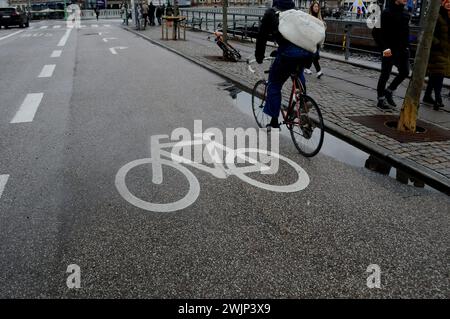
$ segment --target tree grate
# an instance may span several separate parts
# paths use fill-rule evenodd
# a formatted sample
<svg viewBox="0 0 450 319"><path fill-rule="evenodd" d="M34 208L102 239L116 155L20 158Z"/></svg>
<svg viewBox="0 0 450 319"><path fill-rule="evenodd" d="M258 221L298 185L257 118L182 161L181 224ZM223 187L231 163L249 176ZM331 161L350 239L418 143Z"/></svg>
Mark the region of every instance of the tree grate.
<svg viewBox="0 0 450 319"><path fill-rule="evenodd" d="M400 117L396 115L371 115L369 116L353 116L348 118L356 122L374 130L379 133L396 140L401 143L424 142L438 142L450 140L450 130L425 122L421 120L417 120L417 133L413 134L396 130L396 124Z"/></svg>

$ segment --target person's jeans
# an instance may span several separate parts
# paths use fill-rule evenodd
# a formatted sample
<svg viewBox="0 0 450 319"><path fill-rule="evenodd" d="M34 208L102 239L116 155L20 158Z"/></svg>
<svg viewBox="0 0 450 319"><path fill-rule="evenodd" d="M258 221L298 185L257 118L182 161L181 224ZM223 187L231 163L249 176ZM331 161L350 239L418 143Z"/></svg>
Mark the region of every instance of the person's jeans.
<svg viewBox="0 0 450 319"><path fill-rule="evenodd" d="M391 91L395 91L402 82L408 77L410 68L409 59L409 51L405 51L404 53L398 54L394 54L390 57L382 57L382 68L380 77L378 82L377 89L377 94L379 98L385 96L385 88L390 76L394 65L398 68L399 73L394 79L391 83L388 88Z"/></svg>
<svg viewBox="0 0 450 319"><path fill-rule="evenodd" d="M306 84L303 72L305 61L312 58L312 54L305 51L299 52L297 47L293 48L279 48L278 53L270 70L266 97L266 101L263 112L272 117L278 117L280 112L282 97L282 88L284 84L288 79L292 73L295 73L298 66L299 66L299 78L305 90L306 90Z"/></svg>
<svg viewBox="0 0 450 319"><path fill-rule="evenodd" d="M431 96L432 91L434 91L435 95L435 100L438 104L442 104L442 98L441 94L443 86L444 77L443 75L435 74L430 74L428 84L425 93L426 96Z"/></svg>
<svg viewBox="0 0 450 319"><path fill-rule="evenodd" d="M144 24L144 29L147 25L148 14L143 14Z"/></svg>
<svg viewBox="0 0 450 319"><path fill-rule="evenodd" d="M321 71L321 67L319 62L320 56L320 54L319 49L315 55L314 55L313 59L313 63L317 73Z"/></svg>

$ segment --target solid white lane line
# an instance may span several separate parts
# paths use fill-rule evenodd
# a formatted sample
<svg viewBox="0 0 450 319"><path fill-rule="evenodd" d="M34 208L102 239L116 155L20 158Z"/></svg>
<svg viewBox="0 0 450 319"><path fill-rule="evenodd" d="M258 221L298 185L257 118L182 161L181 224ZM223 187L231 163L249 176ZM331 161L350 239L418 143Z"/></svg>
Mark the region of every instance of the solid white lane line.
<svg viewBox="0 0 450 319"><path fill-rule="evenodd" d="M40 29L47 29L49 27L47 26L41 26Z"/></svg>
<svg viewBox="0 0 450 319"><path fill-rule="evenodd" d="M50 57L52 58L56 58L61 56L62 52L62 50L54 50L51 55Z"/></svg>
<svg viewBox="0 0 450 319"><path fill-rule="evenodd" d="M68 37L69 37L72 30L73 29L67 29L65 33L59 42L57 46L60 47L65 45L67 41Z"/></svg>
<svg viewBox="0 0 450 319"><path fill-rule="evenodd" d="M7 182L9 178L9 175L0 175L0 198L1 198Z"/></svg>
<svg viewBox="0 0 450 319"><path fill-rule="evenodd" d="M56 66L57 65L54 64L50 65L44 65L44 66L41 72L38 77L41 78L51 77L53 73Z"/></svg>
<svg viewBox="0 0 450 319"><path fill-rule="evenodd" d="M14 36L14 35L25 31L26 30L19 30L21 31L17 31L6 36L0 38L0 41L7 38Z"/></svg>
<svg viewBox="0 0 450 319"><path fill-rule="evenodd" d="M29 93L25 98L22 104L14 117L10 123L19 123L32 122L34 118L36 112L41 102L44 95L43 93Z"/></svg>
<svg viewBox="0 0 450 319"><path fill-rule="evenodd" d="M62 27L60 25L56 25L52 27L54 28L52 29L57 29Z"/></svg>

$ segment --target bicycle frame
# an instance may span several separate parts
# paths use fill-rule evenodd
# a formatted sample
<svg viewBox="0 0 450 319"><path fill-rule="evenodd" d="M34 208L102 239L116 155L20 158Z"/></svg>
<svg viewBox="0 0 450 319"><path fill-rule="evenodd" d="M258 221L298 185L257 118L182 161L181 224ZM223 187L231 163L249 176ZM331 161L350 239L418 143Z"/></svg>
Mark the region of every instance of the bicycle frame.
<svg viewBox="0 0 450 319"><path fill-rule="evenodd" d="M194 140L164 143L161 143L160 140L169 138L169 135L157 135L151 136L151 141L150 154L153 161L152 170L152 182L156 184L161 184L163 180L162 163L158 160L164 157L181 164L185 164L193 167L210 174L217 178L224 179L231 175L235 175L235 171L239 169L239 173L246 173L259 172L263 174L275 174L278 170L278 159L270 159L270 167L249 156L243 155L241 150L234 150L212 140L213 134L202 133L194 134ZM201 146L206 145L205 149L213 167L198 163L188 158L175 154L186 147ZM231 157L233 164L236 157L244 162L254 164L251 166L227 168L223 164L217 153L218 149L225 152L227 158L226 163L230 163L229 160ZM165 151L164 148L172 148L172 152Z"/></svg>
<svg viewBox="0 0 450 319"><path fill-rule="evenodd" d="M300 101L300 97L303 93L303 87L298 78L299 78L298 72L290 76L292 83L292 87L288 107L286 110L281 109L281 113L283 117L284 122L283 123L287 125L294 125L296 124L301 125L301 110L299 106ZM288 119L288 115L295 111L297 115L292 121ZM295 97L295 106L296 110L294 110L294 105L293 100ZM295 118L297 118L299 122L295 123Z"/></svg>

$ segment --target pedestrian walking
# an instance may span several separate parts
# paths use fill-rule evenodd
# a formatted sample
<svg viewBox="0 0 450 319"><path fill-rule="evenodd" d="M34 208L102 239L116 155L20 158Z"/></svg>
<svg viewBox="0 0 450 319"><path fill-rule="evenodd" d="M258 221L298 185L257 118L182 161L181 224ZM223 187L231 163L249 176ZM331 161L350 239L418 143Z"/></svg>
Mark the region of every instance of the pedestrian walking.
<svg viewBox="0 0 450 319"><path fill-rule="evenodd" d="M380 30L375 39L377 42L382 52L382 68L377 87L377 94L378 100L377 107L382 110L389 110L397 105L393 99L393 93L404 80L408 77L410 69L409 60L410 55L409 50L409 45L410 31L409 27L410 15L405 8L407 0L396 0L382 12L381 19L381 29L373 29ZM386 87L394 64L398 69L398 74L387 88Z"/></svg>
<svg viewBox="0 0 450 319"><path fill-rule="evenodd" d="M147 25L147 21L149 16L149 7L145 0L143 4L142 5L142 14L144 22L144 29Z"/></svg>
<svg viewBox="0 0 450 319"><path fill-rule="evenodd" d="M155 11L157 22L158 20L158 24L161 25L161 18L163 14L164 9L162 8L164 7L158 6L156 9L156 13Z"/></svg>
<svg viewBox="0 0 450 319"><path fill-rule="evenodd" d="M142 16L143 18L142 11L142 6L141 4L137 4L135 7L135 17L136 29L138 30L142 30L143 26L142 25Z"/></svg>
<svg viewBox="0 0 450 319"><path fill-rule="evenodd" d="M99 18L99 14L100 12L98 7L95 7L94 11L96 16L96 17L97 22Z"/></svg>
<svg viewBox="0 0 450 319"><path fill-rule="evenodd" d="M310 6L309 10L309 14L317 18L323 22L326 28L326 24L322 18L320 5L318 1L313 1ZM317 52L314 56L313 61L314 66L316 70L316 75L319 80L323 74L319 61L320 57L319 48L318 48ZM312 74L312 72L309 68L305 68L305 70L304 70L306 74Z"/></svg>
<svg viewBox="0 0 450 319"><path fill-rule="evenodd" d="M442 0L441 3L440 13L437 20L432 42L428 67L427 70L429 77L428 83L423 100L424 103L429 103L433 105L434 110L438 110L443 107L444 107L441 94L444 78L450 76L450 47L449 40L450 32L449 34L450 12L450 0ZM435 95L434 100L432 97L433 90Z"/></svg>
<svg viewBox="0 0 450 319"><path fill-rule="evenodd" d="M154 6L152 1L151 0L149 7L149 17L150 25L153 26L155 25L155 13L156 7Z"/></svg>
<svg viewBox="0 0 450 319"><path fill-rule="evenodd" d="M122 24L125 25L125 24L128 25L128 6L124 1L121 5L121 10L120 12L122 16L123 22Z"/></svg>

